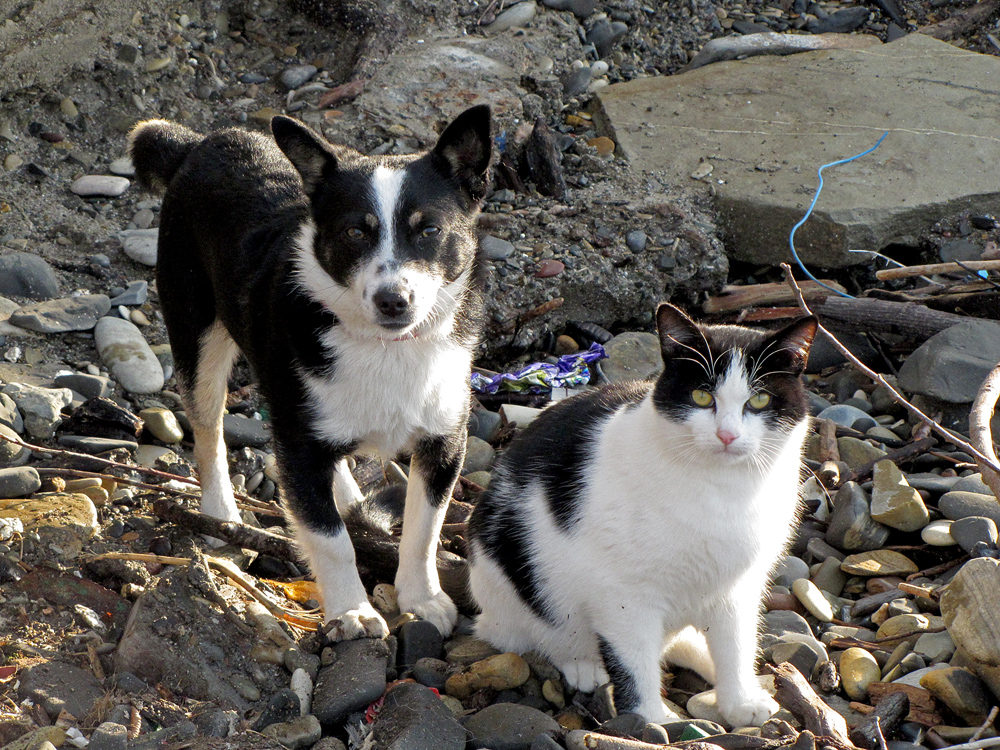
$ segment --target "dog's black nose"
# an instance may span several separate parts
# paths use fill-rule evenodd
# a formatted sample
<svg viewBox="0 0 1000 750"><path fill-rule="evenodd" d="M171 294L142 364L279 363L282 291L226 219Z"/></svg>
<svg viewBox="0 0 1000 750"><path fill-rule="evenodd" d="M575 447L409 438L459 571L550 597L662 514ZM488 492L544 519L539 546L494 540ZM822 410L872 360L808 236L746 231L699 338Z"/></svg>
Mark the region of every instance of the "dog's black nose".
<svg viewBox="0 0 1000 750"><path fill-rule="evenodd" d="M412 300L412 294L404 294L396 290L390 289L382 289L375 293L373 297L373 302L382 314L389 317L398 317L406 313L409 306Z"/></svg>

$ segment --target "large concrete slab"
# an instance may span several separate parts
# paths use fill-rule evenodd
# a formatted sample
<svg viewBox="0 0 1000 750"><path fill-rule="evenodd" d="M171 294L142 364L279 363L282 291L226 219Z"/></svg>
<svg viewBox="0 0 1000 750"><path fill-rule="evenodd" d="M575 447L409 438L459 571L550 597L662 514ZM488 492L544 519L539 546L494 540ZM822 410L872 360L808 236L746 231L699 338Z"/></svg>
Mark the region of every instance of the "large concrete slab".
<svg viewBox="0 0 1000 750"><path fill-rule="evenodd" d="M789 260L788 233L807 208L817 184L816 169L822 164L855 155L872 146L885 130L890 133L877 151L857 161L824 171L825 186L813 217L796 233L796 247L806 262L823 267L840 267L865 260L867 255L848 251L877 250L902 237L920 232L938 218L964 209L996 213L1000 199L1000 58L969 52L916 33L895 42L863 49L833 50L723 62L670 77L646 78L612 86L600 92L598 118L633 166L672 183L688 184L705 159L713 166L707 181L714 187L730 259L769 264Z"/></svg>

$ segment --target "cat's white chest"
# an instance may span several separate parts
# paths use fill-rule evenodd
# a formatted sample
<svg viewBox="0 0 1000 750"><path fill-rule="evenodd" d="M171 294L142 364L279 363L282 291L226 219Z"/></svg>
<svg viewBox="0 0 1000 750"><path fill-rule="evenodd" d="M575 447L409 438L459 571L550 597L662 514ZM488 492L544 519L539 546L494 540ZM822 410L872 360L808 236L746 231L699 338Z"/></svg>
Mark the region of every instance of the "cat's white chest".
<svg viewBox="0 0 1000 750"><path fill-rule="evenodd" d="M306 384L310 394L315 434L334 442L358 441L360 451L376 453L388 459L412 449L416 440L425 435L446 434L452 432L463 417L468 391L468 375L471 359L468 351L446 339L394 341L356 339L333 332L326 335L337 357L331 377L306 376Z"/></svg>

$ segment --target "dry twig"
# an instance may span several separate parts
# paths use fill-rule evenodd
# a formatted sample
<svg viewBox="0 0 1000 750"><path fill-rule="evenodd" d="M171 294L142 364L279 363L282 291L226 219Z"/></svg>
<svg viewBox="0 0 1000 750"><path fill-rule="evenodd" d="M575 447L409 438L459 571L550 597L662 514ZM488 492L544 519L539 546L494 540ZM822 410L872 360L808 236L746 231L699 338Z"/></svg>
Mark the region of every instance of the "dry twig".
<svg viewBox="0 0 1000 750"><path fill-rule="evenodd" d="M1000 363L989 374L980 387L970 413L970 437L977 448L995 463L999 463L994 448L991 426L991 421L1000 393ZM996 498L1000 499L1000 474L991 466L979 460L978 465L984 481L989 487Z"/></svg>
<svg viewBox="0 0 1000 750"><path fill-rule="evenodd" d="M869 368L862 362L820 323L817 329L827 336L836 349L853 365L873 381L887 389L894 400L923 422L932 430L962 450L974 456L982 464L1000 475L1000 465L995 459L991 459L955 433L947 429L919 409L908 400L880 374ZM788 283L796 292L800 308L808 315L813 314L802 295L798 284L794 278L790 267L786 262L781 265Z"/></svg>

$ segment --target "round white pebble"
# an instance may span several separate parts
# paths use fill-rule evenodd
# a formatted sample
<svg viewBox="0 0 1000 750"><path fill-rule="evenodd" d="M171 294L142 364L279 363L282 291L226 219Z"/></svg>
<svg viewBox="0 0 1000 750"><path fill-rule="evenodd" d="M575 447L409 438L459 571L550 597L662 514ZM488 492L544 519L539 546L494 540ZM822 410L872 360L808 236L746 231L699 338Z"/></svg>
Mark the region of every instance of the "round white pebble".
<svg viewBox="0 0 1000 750"><path fill-rule="evenodd" d="M921 530L921 537L924 542L933 546L949 546L957 544L952 536L950 531L953 521L948 519L940 519L931 522Z"/></svg>
<svg viewBox="0 0 1000 750"><path fill-rule="evenodd" d="M102 360L109 369L116 380L128 391L139 394L154 393L162 389L164 382L163 368L145 340L140 330L132 323L126 320L112 317L104 317L99 320L94 330L95 343Z"/></svg>

